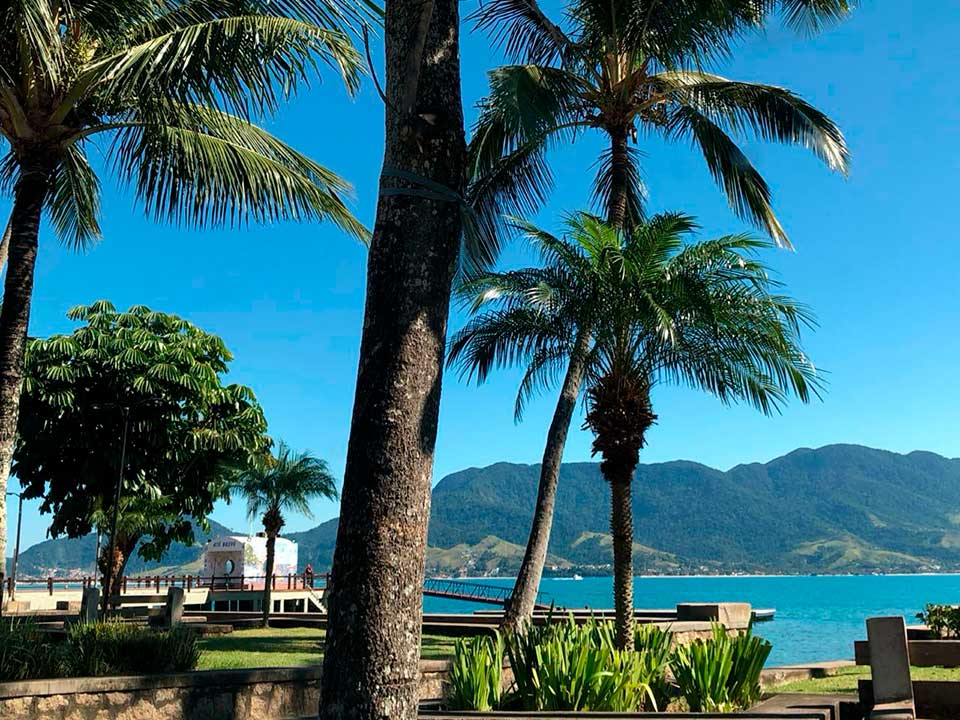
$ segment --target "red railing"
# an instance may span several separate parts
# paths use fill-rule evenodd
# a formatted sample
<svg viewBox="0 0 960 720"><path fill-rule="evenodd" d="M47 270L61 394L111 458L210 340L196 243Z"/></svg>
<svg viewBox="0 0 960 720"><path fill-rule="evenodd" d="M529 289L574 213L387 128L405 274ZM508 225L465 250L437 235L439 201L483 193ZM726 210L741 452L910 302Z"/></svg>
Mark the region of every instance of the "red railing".
<svg viewBox="0 0 960 720"><path fill-rule="evenodd" d="M121 593L152 589L158 592L164 587L180 586L188 590L206 588L221 590L262 590L267 579L265 575L253 576L210 576L181 574L183 575L156 575L124 576L121 585ZM90 576L67 578L56 578L51 576L44 578L17 578L17 589L21 591L41 590L46 589L49 595L53 596L56 586L63 586L66 590L70 586L90 587L103 585L103 578ZM317 580L327 580L325 575L316 576L310 573L298 573L300 574L272 575L270 587L274 590L322 589L325 583L317 584ZM4 588L9 596L13 594L14 582L12 577L7 577Z"/></svg>

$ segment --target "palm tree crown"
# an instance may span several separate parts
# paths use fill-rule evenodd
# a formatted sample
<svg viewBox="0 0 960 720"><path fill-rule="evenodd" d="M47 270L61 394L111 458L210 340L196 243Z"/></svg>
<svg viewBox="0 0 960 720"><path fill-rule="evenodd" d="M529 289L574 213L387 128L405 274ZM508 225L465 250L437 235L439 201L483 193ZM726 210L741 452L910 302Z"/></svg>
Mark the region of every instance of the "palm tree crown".
<svg viewBox="0 0 960 720"><path fill-rule="evenodd" d="M262 605L262 626L267 628L272 607L272 590L274 570L276 540L285 522L284 511L294 511L311 518L310 500L319 497L334 499L338 497L335 481L325 462L305 452L297 454L281 441L275 456L267 456L262 462L239 472L232 488L246 498L248 516L251 520L261 516L266 535L266 558Z"/></svg>
<svg viewBox="0 0 960 720"><path fill-rule="evenodd" d="M251 520L262 516L267 533L277 534L285 523L283 513L292 511L312 518L310 500L321 497L336 499L338 495L335 479L330 472L326 462L313 456L309 452L295 453L284 443L280 441L276 456L252 468L241 471L233 486L247 501L247 514Z"/></svg>
<svg viewBox="0 0 960 720"><path fill-rule="evenodd" d="M849 10L846 0L683 0L667 3L650 0L570 0L565 23L554 24L533 0L490 0L474 14L479 26L488 29L518 63L491 70L489 96L483 101L470 146L470 160L473 179L469 197L487 242L496 249L504 215L531 216L545 200L554 181L546 155L549 148L574 141L586 131L601 130L609 144L600 159L593 192L608 221L620 226L642 219L645 190L641 181L639 152L628 143L648 134L696 146L737 214L761 227L780 245L790 243L772 209L770 188L736 142L750 132L761 139L805 146L833 170L847 172L848 152L841 131L826 115L787 89L764 84L733 81L704 71L706 63L733 53L733 41L747 31L762 26L772 12L782 10L790 24L814 29Z"/></svg>
<svg viewBox="0 0 960 720"><path fill-rule="evenodd" d="M334 68L351 93L357 89L363 67L346 31L361 15L342 0L59 0L55 1L13 0L0 12L0 135L9 147L2 168L8 191L25 172L49 175L46 203L52 223L63 241L82 247L99 237L99 180L87 157L97 141L116 177L132 186L150 214L159 219L198 225L287 218L330 219L357 236L365 232L343 204L342 195L351 189L343 180L252 124L250 119L273 113L321 64Z"/></svg>
<svg viewBox="0 0 960 720"><path fill-rule="evenodd" d="M805 308L775 291L780 287L754 253L768 244L740 233L687 245L683 240L697 229L692 218L679 214L660 214L624 233L592 216L582 213L568 217L565 237L557 237L526 222L513 222L537 247L546 263L541 267L481 274L461 284L458 295L477 313L451 340L450 359L468 376L483 381L494 368L520 364L527 366L514 407L519 420L529 396L550 384L565 367L579 334L590 337L585 369L588 388L611 375L647 384L678 382L713 393L724 402L746 401L766 413L777 410L789 390L806 402L820 387L816 372L799 347L799 328L813 320Z"/></svg>

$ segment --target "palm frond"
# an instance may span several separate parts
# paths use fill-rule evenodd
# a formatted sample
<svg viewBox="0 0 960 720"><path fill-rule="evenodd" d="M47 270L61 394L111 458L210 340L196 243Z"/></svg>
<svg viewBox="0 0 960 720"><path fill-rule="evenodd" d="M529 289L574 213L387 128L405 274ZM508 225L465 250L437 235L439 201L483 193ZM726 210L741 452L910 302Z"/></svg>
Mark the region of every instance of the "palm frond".
<svg viewBox="0 0 960 720"><path fill-rule="evenodd" d="M548 65L560 60L569 49L571 43L560 27L549 19L535 0L481 0L480 6L466 19L474 21L477 30L485 31L492 37L494 44L503 48L510 59L515 62L528 62L541 65Z"/></svg>
<svg viewBox="0 0 960 720"><path fill-rule="evenodd" d="M525 363L540 349L567 342L564 336L564 328L554 315L545 313L537 309L522 306L505 309L488 310L475 315L463 328L452 336L449 344L447 365L451 367L458 367L462 379L484 383L492 370Z"/></svg>
<svg viewBox="0 0 960 720"><path fill-rule="evenodd" d="M357 238L367 238L367 230L351 215L342 198L351 193L351 186L333 172L306 157L243 118L198 105L164 103L154 107L146 106L127 123L112 127L119 134L109 153L121 177L132 184L152 216L177 223L188 222L200 227L210 224L236 225L251 220L265 222L282 219L304 220L308 219L329 220Z"/></svg>
<svg viewBox="0 0 960 720"><path fill-rule="evenodd" d="M553 178L546 160L546 153L551 146L570 136L582 124L577 108L577 88L582 88L582 82L575 76L562 70L531 65L500 67L490 73L491 93L483 102L468 150L469 183L466 199L474 217L465 238L466 257L474 270L489 267L498 255L507 229L502 219L506 215L524 216L535 213L543 204L553 184Z"/></svg>
<svg viewBox="0 0 960 720"><path fill-rule="evenodd" d="M490 268L499 255L509 228L505 216L531 214L544 204L554 182L546 157L546 136L540 136L480 170L475 158L481 149L472 142L468 150L468 161L477 174L469 184L466 193L466 202L470 212L470 222L465 226L463 259L467 273Z"/></svg>
<svg viewBox="0 0 960 720"><path fill-rule="evenodd" d="M51 222L61 240L75 249L86 249L102 237L98 220L100 209L100 183L80 145L75 143L67 148L54 174L47 202Z"/></svg>
<svg viewBox="0 0 960 720"><path fill-rule="evenodd" d="M757 26L760 17L755 3L726 0L631 0L611 2L607 0L575 0L570 14L582 30L581 43L590 48L593 54L603 51L633 52L638 57L652 58L664 68L681 67L688 64L698 65L730 56L734 41Z"/></svg>
<svg viewBox="0 0 960 720"><path fill-rule="evenodd" d="M796 30L810 34L818 32L828 25L841 21L853 11L853 4L847 0L771 0L773 4L784 14L787 25Z"/></svg>
<svg viewBox="0 0 960 720"><path fill-rule="evenodd" d="M363 69L359 53L345 34L291 18L255 15L242 15L207 20L175 29L118 51L90 65L76 82L73 90L56 111L55 119L63 119L79 100L93 92L108 98L135 95L144 100L173 98L184 102L197 103L243 115L271 113L316 71L318 61L337 69L351 94L357 90Z"/></svg>
<svg viewBox="0 0 960 720"><path fill-rule="evenodd" d="M626 223L633 225L641 223L645 216L644 208L648 197L647 191L641 174L640 165L641 152L636 148L629 145L627 149L628 161L626 181L622 189L626 194ZM611 148L605 148L595 163L596 171L592 192L592 203L598 210L608 208L614 189L614 179Z"/></svg>
<svg viewBox="0 0 960 720"><path fill-rule="evenodd" d="M776 217L771 204L771 192L766 182L733 140L714 122L691 106L681 106L672 111L665 127L666 132L671 141L686 137L692 139L702 152L712 176L725 191L730 205L738 216L749 220L762 227L775 242L786 247L791 247L786 233Z"/></svg>
<svg viewBox="0 0 960 720"><path fill-rule="evenodd" d="M13 44L5 51L15 53L15 66L18 70L21 82L41 84L43 87L34 87L33 92L50 91L58 87L61 78L68 68L63 45L60 41L61 3L40 2L36 0L10 0L4 10L4 25L13 32L9 40Z"/></svg>
<svg viewBox="0 0 960 720"><path fill-rule="evenodd" d="M539 348L532 354L523 374L516 396L514 406L514 421L518 423L522 421L525 410L533 398L555 386L565 365L569 359L569 351L563 347L554 346Z"/></svg>
<svg viewBox="0 0 960 720"><path fill-rule="evenodd" d="M248 518L252 519L271 513L279 514L282 523L282 510L290 510L312 518L310 500L322 497L336 500L338 496L335 480L326 463L308 452L294 453L285 443L280 442L275 455L238 472L232 486L232 491L246 498Z"/></svg>
<svg viewBox="0 0 960 720"><path fill-rule="evenodd" d="M848 170L849 152L841 130L828 116L793 93L783 88L756 83L738 82L701 72L685 71L674 71L658 74L654 80L666 86L668 94L681 103L688 105L717 122L722 122L739 136L752 132L764 140L799 145L808 149L831 169L845 174Z"/></svg>

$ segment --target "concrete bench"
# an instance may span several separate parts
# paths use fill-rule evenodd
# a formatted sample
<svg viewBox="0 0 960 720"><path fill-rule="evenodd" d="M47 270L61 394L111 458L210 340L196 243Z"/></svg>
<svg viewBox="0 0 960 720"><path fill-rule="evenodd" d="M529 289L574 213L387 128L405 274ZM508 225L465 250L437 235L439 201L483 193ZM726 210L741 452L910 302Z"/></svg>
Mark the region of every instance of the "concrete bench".
<svg viewBox="0 0 960 720"><path fill-rule="evenodd" d="M799 713L822 712L827 720L841 720L848 717L862 717L857 696L850 694L824 694L783 693L773 695L750 709L752 713Z"/></svg>
<svg viewBox="0 0 960 720"><path fill-rule="evenodd" d="M902 617L872 617L866 620L872 681L870 697L861 697L861 704L866 708L872 708L867 716L871 720L915 720L916 714L905 623Z"/></svg>
<svg viewBox="0 0 960 720"><path fill-rule="evenodd" d="M166 628L171 628L184 622L184 603L185 593L182 587L171 586L165 595L120 595L111 597L111 606L123 617L146 617L149 623ZM81 602L80 622L91 622L97 620L100 594L99 587L84 588L83 598ZM187 621L203 622L206 618L195 618Z"/></svg>

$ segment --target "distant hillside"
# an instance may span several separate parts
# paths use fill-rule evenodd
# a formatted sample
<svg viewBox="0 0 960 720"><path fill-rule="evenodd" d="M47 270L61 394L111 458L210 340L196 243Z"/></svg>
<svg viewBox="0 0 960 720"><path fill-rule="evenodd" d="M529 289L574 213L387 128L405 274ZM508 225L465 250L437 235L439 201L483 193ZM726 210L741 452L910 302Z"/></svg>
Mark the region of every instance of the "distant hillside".
<svg viewBox="0 0 960 720"><path fill-rule="evenodd" d="M60 576L90 574L93 570L96 542L95 532L80 538L47 540L30 547L21 553L18 574L23 577L45 577L49 575ZM131 574L165 569L170 572L197 572L196 563L201 556L203 545L209 537L234 533L231 529L210 520L210 533L205 532L198 527L194 528L196 542L192 547L177 543L172 544L162 563L146 562L136 554L129 560L126 571Z"/></svg>
<svg viewBox="0 0 960 720"><path fill-rule="evenodd" d="M738 466L725 473L687 460L639 466L634 483L635 558L638 571L656 573L759 571L774 572L838 572L960 570L960 461L921 451L903 455L851 445L834 445L815 450L801 449L772 461ZM434 487L427 564L431 574L511 574L520 564L537 492L539 466L500 463L484 468L472 468L445 477ZM609 573L612 554L608 532L609 490L595 463L570 463L562 467L548 566L549 572ZM330 567L338 524L335 518L307 531L287 535L300 544L300 565L310 562L317 573ZM63 567L75 557L87 566L92 563L93 538L42 543L23 554L45 548L37 567ZM165 565L183 565L199 557L200 548L175 547ZM88 550L67 550L53 546L88 542Z"/></svg>
<svg viewBox="0 0 960 720"><path fill-rule="evenodd" d="M922 451L903 455L851 445L834 445L815 450L801 449L765 464L740 465L727 472L684 461L639 466L635 479L633 499L635 538L645 549L636 556L637 570L650 572L693 571L752 571L800 572L899 571L960 567L960 462ZM474 543L491 533L509 542L525 542L535 498L539 466L500 463L483 469L470 469L446 477L434 490L429 544L443 547L455 542ZM584 532L607 538L609 490L594 462L563 465L550 551L579 565L603 565L612 559L608 541L584 545Z"/></svg>

